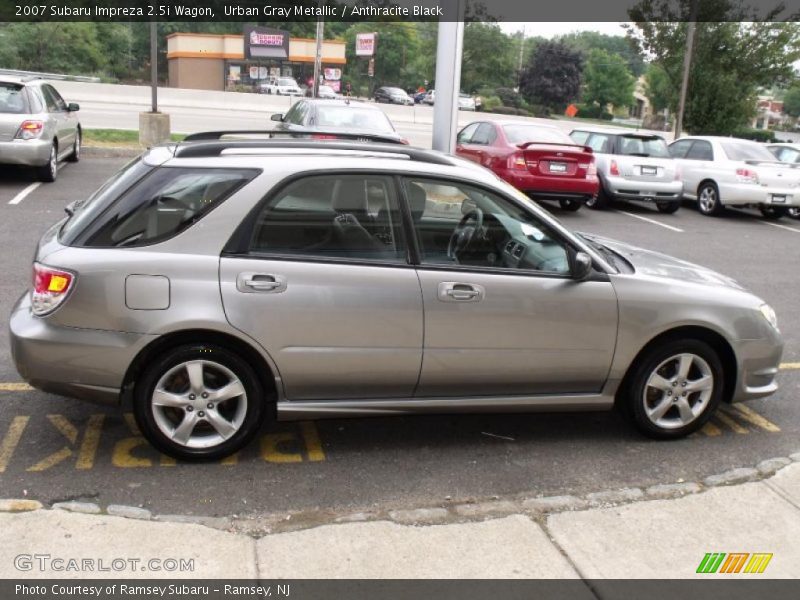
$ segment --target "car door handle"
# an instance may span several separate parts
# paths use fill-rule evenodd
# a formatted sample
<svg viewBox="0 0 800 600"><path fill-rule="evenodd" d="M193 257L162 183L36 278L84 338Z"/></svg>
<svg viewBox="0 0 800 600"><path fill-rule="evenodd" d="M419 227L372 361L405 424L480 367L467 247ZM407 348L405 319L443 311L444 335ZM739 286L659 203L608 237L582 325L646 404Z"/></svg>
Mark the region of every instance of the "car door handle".
<svg viewBox="0 0 800 600"><path fill-rule="evenodd" d="M485 289L481 285L455 282L441 282L438 287L438 300L445 302L480 302L485 296Z"/></svg>
<svg viewBox="0 0 800 600"><path fill-rule="evenodd" d="M287 284L286 278L282 276L270 274L248 272L250 273L241 273L237 278L237 289L241 292L245 293L264 292L280 293L286 290Z"/></svg>

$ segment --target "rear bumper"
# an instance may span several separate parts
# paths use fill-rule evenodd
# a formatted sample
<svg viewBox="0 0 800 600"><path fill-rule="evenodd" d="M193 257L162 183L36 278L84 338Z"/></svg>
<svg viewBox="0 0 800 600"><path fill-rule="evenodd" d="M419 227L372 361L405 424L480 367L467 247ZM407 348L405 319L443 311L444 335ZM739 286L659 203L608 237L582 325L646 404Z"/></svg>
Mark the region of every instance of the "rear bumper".
<svg viewBox="0 0 800 600"><path fill-rule="evenodd" d="M800 206L800 188L763 187L755 184L733 183L718 184L722 205L746 205L751 204L781 206ZM774 202L774 196L785 196L785 202Z"/></svg>
<svg viewBox="0 0 800 600"><path fill-rule="evenodd" d="M48 164L52 142L48 140L36 139L38 140L16 140L0 142L0 164L10 164L26 166L40 166Z"/></svg>
<svg viewBox="0 0 800 600"><path fill-rule="evenodd" d="M604 184L606 192L621 199L648 201L652 202L678 200L682 194L683 185L682 181L656 182L641 181L620 177L604 177Z"/></svg>
<svg viewBox="0 0 800 600"><path fill-rule="evenodd" d="M10 317L9 326L12 356L15 365L22 378L33 386L44 391L83 400L106 404L119 404L120 392L126 372L136 356L155 336L108 331L70 328L51 325L46 318L35 317L30 310L29 297L27 293L16 304Z"/></svg>
<svg viewBox="0 0 800 600"><path fill-rule="evenodd" d="M771 395L778 389L777 376L784 347L784 343L779 333L775 330L770 338L757 340L746 340L737 342L735 350L737 358L737 381L732 398L732 402L738 402L756 399Z"/></svg>
<svg viewBox="0 0 800 600"><path fill-rule="evenodd" d="M587 199L597 194L599 187L599 180L573 178L564 176L553 177L536 175L527 171L507 169L499 169L495 173L503 179L521 191L537 199Z"/></svg>

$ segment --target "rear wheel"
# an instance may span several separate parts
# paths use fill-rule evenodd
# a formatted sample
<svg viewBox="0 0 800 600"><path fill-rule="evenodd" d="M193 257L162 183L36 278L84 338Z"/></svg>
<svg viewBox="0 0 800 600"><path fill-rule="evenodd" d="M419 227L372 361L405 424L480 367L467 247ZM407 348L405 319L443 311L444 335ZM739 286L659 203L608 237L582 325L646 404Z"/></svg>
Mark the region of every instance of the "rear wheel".
<svg viewBox="0 0 800 600"><path fill-rule="evenodd" d="M634 368L627 391L626 406L636 426L644 434L655 439L673 439L685 436L697 430L705 424L722 401L724 374L721 361L716 351L704 341L692 339L670 341L653 347L640 358Z"/></svg>
<svg viewBox="0 0 800 600"><path fill-rule="evenodd" d="M71 154L66 158L67 161L72 162L79 162L81 157L82 135L80 128L76 132L76 136Z"/></svg>
<svg viewBox="0 0 800 600"><path fill-rule="evenodd" d="M656 205L659 212L667 214L672 214L678 211L680 207L680 201L663 201L661 202L657 202Z"/></svg>
<svg viewBox="0 0 800 600"><path fill-rule="evenodd" d="M611 199L605 190L601 183L597 195L592 197L586 201L586 206L592 209L599 210L607 208L611 204Z"/></svg>
<svg viewBox="0 0 800 600"><path fill-rule="evenodd" d="M264 391L259 379L249 364L236 354L220 346L199 344L192 344L177 347L158 357L146 366L134 393L134 412L137 423L143 434L158 450L177 458L187 460L215 460L232 454L244 447L256 434L264 418Z"/></svg>
<svg viewBox="0 0 800 600"><path fill-rule="evenodd" d="M702 184L698 190L698 208L701 213L707 216L718 216L723 212L724 208L721 202L718 187L713 182L707 182Z"/></svg>
<svg viewBox="0 0 800 600"><path fill-rule="evenodd" d="M40 167L36 168L36 176L40 181L49 183L55 181L57 177L58 163L58 153L57 144L54 142L50 149L50 153L46 164Z"/></svg>
<svg viewBox="0 0 800 600"><path fill-rule="evenodd" d="M779 219L788 214L788 211L786 207L780 207L765 205L759 207L760 211L765 219L771 220L775 220Z"/></svg>
<svg viewBox="0 0 800 600"><path fill-rule="evenodd" d="M794 207L792 207L788 209L787 214L792 218L796 219L800 219L800 208Z"/></svg>
<svg viewBox="0 0 800 600"><path fill-rule="evenodd" d="M563 199L559 200L559 204L562 210L569 211L573 212L579 210L581 206L581 201L573 199Z"/></svg>

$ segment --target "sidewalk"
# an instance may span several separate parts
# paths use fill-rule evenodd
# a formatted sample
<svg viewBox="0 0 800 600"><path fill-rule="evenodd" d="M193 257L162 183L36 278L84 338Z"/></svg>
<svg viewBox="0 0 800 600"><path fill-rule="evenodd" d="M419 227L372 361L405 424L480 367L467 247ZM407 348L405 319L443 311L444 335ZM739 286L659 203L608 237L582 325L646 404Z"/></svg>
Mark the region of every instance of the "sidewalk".
<svg viewBox="0 0 800 600"><path fill-rule="evenodd" d="M601 492L581 498L570 497L497 500L481 504L397 511L376 520L364 513L332 517L330 524L258 537L167 517L160 523L146 511L129 507L108 507L107 511L135 518L72 512L94 510L92 505L67 504L71 510L41 508L37 501L0 500L0 528L5 543L0 544L0 578L106 577L143 578L163 577L212 578L573 578L596 579L712 577L695 573L706 552L774 554L760 578L798 578L800 568L800 453L791 458L765 461L755 469L739 469L706 479L703 483L682 483L652 488ZM15 556L49 554L52 558L104 560L107 565L117 558L195 559L195 572L155 573L141 570L66 572L15 569ZM743 573L713 577L754 578ZM226 521L209 519L210 526Z"/></svg>

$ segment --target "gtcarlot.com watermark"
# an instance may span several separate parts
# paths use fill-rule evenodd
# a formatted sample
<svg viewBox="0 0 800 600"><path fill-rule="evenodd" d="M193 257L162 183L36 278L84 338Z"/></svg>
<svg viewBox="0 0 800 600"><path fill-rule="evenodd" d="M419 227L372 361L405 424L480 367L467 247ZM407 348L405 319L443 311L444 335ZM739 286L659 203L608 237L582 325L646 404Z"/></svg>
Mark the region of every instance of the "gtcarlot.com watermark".
<svg viewBox="0 0 800 600"><path fill-rule="evenodd" d="M173 558L142 558L132 557L98 558L83 557L79 558L54 556L50 554L20 554L14 557L14 566L18 571L29 572L34 571L42 573L58 573L73 572L78 573L101 572L195 572L195 559Z"/></svg>

